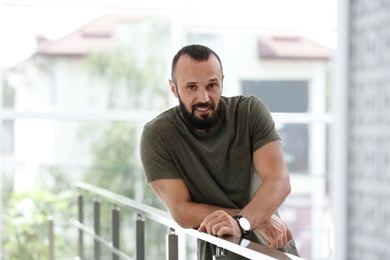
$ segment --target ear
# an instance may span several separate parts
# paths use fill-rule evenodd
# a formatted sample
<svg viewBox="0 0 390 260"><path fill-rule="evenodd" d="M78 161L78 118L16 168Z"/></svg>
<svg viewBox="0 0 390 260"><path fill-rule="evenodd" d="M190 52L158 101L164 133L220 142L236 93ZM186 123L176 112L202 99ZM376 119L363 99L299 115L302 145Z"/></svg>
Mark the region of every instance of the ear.
<svg viewBox="0 0 390 260"><path fill-rule="evenodd" d="M223 92L223 88L224 84L223 86L224 75L222 75L221 89L221 96Z"/></svg>
<svg viewBox="0 0 390 260"><path fill-rule="evenodd" d="M171 91L176 98L178 98L177 88L176 87L174 82L170 79L169 82L170 87Z"/></svg>

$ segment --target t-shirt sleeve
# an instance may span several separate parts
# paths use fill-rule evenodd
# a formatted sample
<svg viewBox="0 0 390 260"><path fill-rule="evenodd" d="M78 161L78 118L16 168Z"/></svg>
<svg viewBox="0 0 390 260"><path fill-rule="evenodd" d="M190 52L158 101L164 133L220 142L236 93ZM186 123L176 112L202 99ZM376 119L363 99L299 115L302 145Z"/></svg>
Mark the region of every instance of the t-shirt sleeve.
<svg viewBox="0 0 390 260"><path fill-rule="evenodd" d="M253 151L255 151L266 144L275 140L279 140L281 139L276 129L275 128L275 124L273 120L272 116L270 112L266 106L259 98L253 97L250 108L251 125L252 139L253 137L252 143L252 147Z"/></svg>
<svg viewBox="0 0 390 260"><path fill-rule="evenodd" d="M178 179L182 177L175 164L170 153L169 147L166 143L163 136L153 127L149 125L145 125L141 138L140 153L145 175L148 182L160 179Z"/></svg>

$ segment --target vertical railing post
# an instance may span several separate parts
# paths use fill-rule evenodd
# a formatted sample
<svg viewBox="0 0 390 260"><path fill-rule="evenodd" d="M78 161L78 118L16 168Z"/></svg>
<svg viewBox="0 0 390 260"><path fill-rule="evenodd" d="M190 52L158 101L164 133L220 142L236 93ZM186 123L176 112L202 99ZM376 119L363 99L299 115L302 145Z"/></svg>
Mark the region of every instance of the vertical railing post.
<svg viewBox="0 0 390 260"><path fill-rule="evenodd" d="M145 258L145 222L143 217L139 214L137 214L136 225L136 260L144 260Z"/></svg>
<svg viewBox="0 0 390 260"><path fill-rule="evenodd" d="M169 260L178 260L178 237L175 233L175 230L172 228L168 228L168 233L166 239L166 259Z"/></svg>
<svg viewBox="0 0 390 260"><path fill-rule="evenodd" d="M83 223L84 216L83 211L83 195L81 194L79 194L78 199L78 220L82 225ZM84 258L84 251L83 234L84 236L83 230L79 229L79 237L78 244L79 256L81 260L85 259Z"/></svg>
<svg viewBox="0 0 390 260"><path fill-rule="evenodd" d="M54 233L54 222L53 217L49 216L47 219L48 223L48 227L49 245L49 260L54 260L54 250L55 246Z"/></svg>
<svg viewBox="0 0 390 260"><path fill-rule="evenodd" d="M112 211L112 243L114 248L119 250L120 246L119 245L120 238L119 229L120 231L119 215L120 209L116 206L114 204ZM119 255L117 255L114 251L112 254L112 259L115 260L119 260Z"/></svg>
<svg viewBox="0 0 390 260"><path fill-rule="evenodd" d="M225 251L224 249L220 247L216 247L216 255L213 256L213 260L228 260L228 256L226 254L225 256Z"/></svg>
<svg viewBox="0 0 390 260"><path fill-rule="evenodd" d="M99 199L95 199L94 202L94 229L95 235L100 236L100 206L101 204ZM101 246L99 241L95 237L94 244L94 259L96 260L100 260L101 252Z"/></svg>

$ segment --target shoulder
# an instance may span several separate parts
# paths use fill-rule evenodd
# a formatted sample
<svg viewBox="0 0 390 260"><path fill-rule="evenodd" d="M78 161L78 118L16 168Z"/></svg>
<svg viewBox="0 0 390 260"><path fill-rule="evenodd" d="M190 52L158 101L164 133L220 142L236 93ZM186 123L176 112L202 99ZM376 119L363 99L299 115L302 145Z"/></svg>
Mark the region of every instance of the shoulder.
<svg viewBox="0 0 390 260"><path fill-rule="evenodd" d="M163 112L150 121L145 124L144 126L144 130L147 129L153 129L157 130L159 129L163 130L166 128L172 127L173 126L175 121L176 121L176 107L171 108Z"/></svg>
<svg viewBox="0 0 390 260"><path fill-rule="evenodd" d="M245 110L249 112L254 109L256 110L261 109L266 109L266 107L262 100L255 96L245 96L239 95L241 96L223 97L222 98L226 105L227 109L234 109Z"/></svg>
<svg viewBox="0 0 390 260"><path fill-rule="evenodd" d="M149 143L151 140L159 139L166 135L166 133L172 133L176 123L175 116L175 108L171 108L171 109L165 111L160 114L150 121L146 123L143 127L142 136L142 141L146 141L146 139Z"/></svg>

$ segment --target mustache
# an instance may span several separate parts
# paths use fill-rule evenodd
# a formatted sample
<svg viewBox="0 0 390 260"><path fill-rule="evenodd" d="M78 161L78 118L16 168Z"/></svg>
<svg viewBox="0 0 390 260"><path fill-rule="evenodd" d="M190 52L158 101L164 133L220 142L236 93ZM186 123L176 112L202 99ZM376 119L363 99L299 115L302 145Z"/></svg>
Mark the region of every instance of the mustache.
<svg viewBox="0 0 390 260"><path fill-rule="evenodd" d="M213 109L214 109L214 105L212 103L208 102L204 103L198 103L193 105L192 108L193 109L198 108L196 107L202 108L209 107Z"/></svg>

